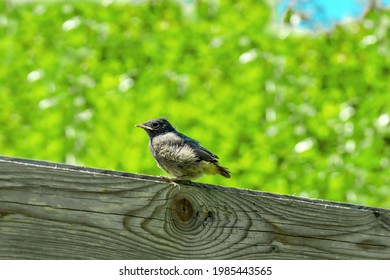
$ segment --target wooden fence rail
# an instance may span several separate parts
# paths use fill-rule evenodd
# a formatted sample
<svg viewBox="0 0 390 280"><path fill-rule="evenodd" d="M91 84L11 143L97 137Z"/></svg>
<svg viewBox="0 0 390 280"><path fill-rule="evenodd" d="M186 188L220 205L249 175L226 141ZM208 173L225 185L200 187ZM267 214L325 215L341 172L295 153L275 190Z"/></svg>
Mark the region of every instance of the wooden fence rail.
<svg viewBox="0 0 390 280"><path fill-rule="evenodd" d="M390 259L390 210L288 196L195 183L186 184L176 187L155 177L14 158L0 156L0 259Z"/></svg>

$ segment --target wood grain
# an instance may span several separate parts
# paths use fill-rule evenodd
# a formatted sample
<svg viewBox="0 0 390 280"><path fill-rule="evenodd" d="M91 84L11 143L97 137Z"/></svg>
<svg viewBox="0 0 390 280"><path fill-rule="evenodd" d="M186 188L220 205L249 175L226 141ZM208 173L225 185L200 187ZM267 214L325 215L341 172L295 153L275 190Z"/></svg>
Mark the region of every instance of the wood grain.
<svg viewBox="0 0 390 280"><path fill-rule="evenodd" d="M194 183L181 185L176 187L155 177L6 157L0 157L0 259L390 259L390 210L287 196Z"/></svg>

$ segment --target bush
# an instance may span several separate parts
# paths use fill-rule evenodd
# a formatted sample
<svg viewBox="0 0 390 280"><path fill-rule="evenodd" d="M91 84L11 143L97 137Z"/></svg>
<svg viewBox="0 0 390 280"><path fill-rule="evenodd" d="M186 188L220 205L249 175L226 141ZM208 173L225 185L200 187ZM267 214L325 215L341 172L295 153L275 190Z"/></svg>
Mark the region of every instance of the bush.
<svg viewBox="0 0 390 280"><path fill-rule="evenodd" d="M95 3L12 4L0 2L0 105L0 149L4 155L23 157L149 174L163 174L156 166L147 148L147 135L133 125L155 117L165 116L182 132L196 139L220 157L221 164L230 168L233 177L229 180L221 177L204 177L199 181L238 187L383 207L390 207L390 119L389 110L390 90L389 11L370 10L360 21L338 26L328 32L315 35L295 34L285 26L272 24L272 8L256 1L237 3L233 1L198 1L194 2L150 1L137 4L115 3L107 6Z"/></svg>

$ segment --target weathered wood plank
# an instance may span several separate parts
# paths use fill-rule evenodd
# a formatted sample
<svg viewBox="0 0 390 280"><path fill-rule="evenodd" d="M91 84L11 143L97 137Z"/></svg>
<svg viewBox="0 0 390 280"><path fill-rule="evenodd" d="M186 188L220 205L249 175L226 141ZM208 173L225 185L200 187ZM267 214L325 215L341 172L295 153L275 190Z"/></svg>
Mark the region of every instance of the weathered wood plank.
<svg viewBox="0 0 390 280"><path fill-rule="evenodd" d="M0 259L390 259L390 210L381 209L287 196L194 183L175 187L154 177L5 157L0 157Z"/></svg>

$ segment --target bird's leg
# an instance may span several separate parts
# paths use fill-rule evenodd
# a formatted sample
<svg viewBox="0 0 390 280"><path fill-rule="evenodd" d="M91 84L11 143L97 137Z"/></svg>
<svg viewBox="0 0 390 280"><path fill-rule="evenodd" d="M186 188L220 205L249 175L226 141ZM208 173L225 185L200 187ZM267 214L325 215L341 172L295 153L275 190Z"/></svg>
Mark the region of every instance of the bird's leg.
<svg viewBox="0 0 390 280"><path fill-rule="evenodd" d="M165 176L159 175L161 176L157 176L160 178L170 183L174 186L179 187L180 190L180 185L174 180L177 178L173 178Z"/></svg>
<svg viewBox="0 0 390 280"><path fill-rule="evenodd" d="M180 190L180 184L179 186L180 181L182 183L188 183L192 182L190 180L186 180L178 178L175 178L163 176L160 175L159 178L164 179L164 180L169 182L170 183L174 186L179 187Z"/></svg>

